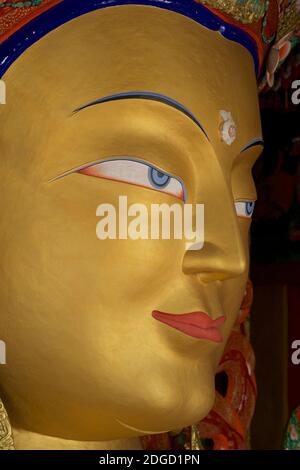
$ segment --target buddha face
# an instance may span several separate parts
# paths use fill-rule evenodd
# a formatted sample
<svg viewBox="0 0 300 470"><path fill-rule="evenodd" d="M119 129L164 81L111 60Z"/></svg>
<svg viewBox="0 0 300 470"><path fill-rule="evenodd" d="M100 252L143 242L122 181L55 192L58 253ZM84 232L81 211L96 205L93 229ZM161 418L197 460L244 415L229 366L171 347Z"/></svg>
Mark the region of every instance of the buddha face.
<svg viewBox="0 0 300 470"><path fill-rule="evenodd" d="M248 274L248 234L251 218L243 210L243 201L253 202L256 197L250 169L261 150L260 145L250 145L261 133L252 59L247 51L237 44L179 14L152 7L122 6L92 12L63 25L44 37L24 52L5 74L7 104L1 107L1 221L0 336L7 344L7 365L0 368L1 395L14 425L37 432L71 439L106 440L167 431L189 425L205 417L214 404L214 375L228 337L237 317ZM150 209L151 204L184 205L182 189L187 204L205 204L204 246L198 250L187 250L184 239L100 239L96 236L97 208L104 203L118 207L119 196L126 196L128 205L139 203ZM190 313L215 320L224 317L218 328L218 338L199 338L162 321L155 311L176 315ZM220 138L220 110L230 112L236 124L236 138L230 146ZM117 178L115 169L121 166L133 172L135 179ZM166 187L173 182L177 191ZM102 100L113 95L115 99Z"/></svg>

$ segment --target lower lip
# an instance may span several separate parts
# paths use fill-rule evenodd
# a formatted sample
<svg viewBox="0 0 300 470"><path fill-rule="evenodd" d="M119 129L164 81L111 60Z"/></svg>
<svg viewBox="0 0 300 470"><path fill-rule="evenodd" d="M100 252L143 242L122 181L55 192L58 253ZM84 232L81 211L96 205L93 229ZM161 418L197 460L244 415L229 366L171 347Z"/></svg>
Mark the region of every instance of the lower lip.
<svg viewBox="0 0 300 470"><path fill-rule="evenodd" d="M206 328L189 323L177 321L177 319L171 318L171 314L166 314L156 311L152 311L152 317L161 322L166 324L171 327L180 331L191 337L199 339L204 339L209 340L213 342L220 343L224 340L220 332L217 328L213 326ZM224 323L226 317L219 317L219 323Z"/></svg>

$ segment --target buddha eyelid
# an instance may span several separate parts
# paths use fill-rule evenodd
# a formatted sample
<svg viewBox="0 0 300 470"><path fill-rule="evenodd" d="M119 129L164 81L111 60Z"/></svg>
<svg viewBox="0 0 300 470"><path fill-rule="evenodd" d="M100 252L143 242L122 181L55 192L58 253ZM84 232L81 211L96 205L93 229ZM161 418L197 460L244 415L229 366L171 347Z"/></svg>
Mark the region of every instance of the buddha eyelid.
<svg viewBox="0 0 300 470"><path fill-rule="evenodd" d="M129 161L139 163L148 167L156 170L159 172L163 173L169 177L174 179L178 181L182 188L183 193L183 197L184 203L186 200L186 188L184 182L180 177L173 174L169 173L163 169L158 167L151 163L147 161L133 157L115 157L113 158L109 158L103 159L77 167L70 170L49 180L49 183L55 181L64 177L94 166L96 166L102 163L124 161Z"/></svg>
<svg viewBox="0 0 300 470"><path fill-rule="evenodd" d="M120 160L125 161L129 161L138 163L144 165L157 171L162 173L167 176L171 179L174 179L178 181L182 188L183 194L183 200L186 201L186 190L185 185L183 181L180 177L174 175L167 172L163 169L157 167L151 163L143 160L132 157L125 157L121 158L115 157L117 158L114 158L103 160L99 163L109 162L120 161ZM88 165L91 166L95 166L93 165Z"/></svg>
<svg viewBox="0 0 300 470"><path fill-rule="evenodd" d="M151 163L134 157L124 157L120 156L120 157L116 156L118 157L108 158L104 158L100 160L97 160L93 162L85 164L79 166L66 171L50 179L49 182L52 182L74 173L78 172L87 168L95 166L105 162L117 161L121 160L128 161L136 161L134 162L145 164L161 172L168 174L168 176L173 177L179 180L181 179L173 175L169 174L164 170L157 167Z"/></svg>

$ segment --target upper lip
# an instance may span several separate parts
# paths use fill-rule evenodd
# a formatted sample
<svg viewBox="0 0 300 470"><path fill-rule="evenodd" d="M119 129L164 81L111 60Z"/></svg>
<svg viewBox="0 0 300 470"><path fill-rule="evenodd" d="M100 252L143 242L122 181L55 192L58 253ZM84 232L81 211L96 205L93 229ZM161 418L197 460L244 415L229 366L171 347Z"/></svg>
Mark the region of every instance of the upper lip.
<svg viewBox="0 0 300 470"><path fill-rule="evenodd" d="M218 328L225 322L225 316L223 315L214 320L209 315L204 312L198 311L188 313L178 314L165 313L157 310L154 310L151 315L157 320L185 333L190 336L201 339L208 339L217 342L221 342L223 338Z"/></svg>

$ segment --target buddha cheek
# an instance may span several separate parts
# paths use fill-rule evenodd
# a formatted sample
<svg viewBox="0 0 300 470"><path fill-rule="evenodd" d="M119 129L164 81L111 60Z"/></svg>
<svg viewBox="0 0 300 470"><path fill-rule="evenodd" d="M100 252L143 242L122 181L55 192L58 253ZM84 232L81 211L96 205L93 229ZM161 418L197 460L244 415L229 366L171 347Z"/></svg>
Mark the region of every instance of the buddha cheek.
<svg viewBox="0 0 300 470"><path fill-rule="evenodd" d="M39 310L49 317L64 310L65 318L69 315L84 327L90 316L94 316L104 329L111 328L112 315L118 317L131 314L127 320L145 315L150 317L152 309L158 304L165 290L170 287L171 279L182 271L181 262L184 250L184 242L180 240L153 240L111 239L101 240L97 237L96 230L99 219L95 214L99 203L107 203L118 208L118 195L127 193L129 205L141 200L147 207L151 201L162 202L162 196L154 191L147 191L112 182L103 181L78 175L71 175L68 180L46 185L41 188L36 197L24 203L28 206L22 228L22 238L19 243L23 253L23 269L22 282L17 283L16 290L24 285L24 292L34 291L39 293ZM35 280L34 284L28 284L26 278ZM35 310L34 302L30 301L30 309Z"/></svg>

